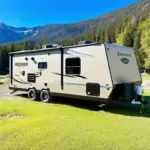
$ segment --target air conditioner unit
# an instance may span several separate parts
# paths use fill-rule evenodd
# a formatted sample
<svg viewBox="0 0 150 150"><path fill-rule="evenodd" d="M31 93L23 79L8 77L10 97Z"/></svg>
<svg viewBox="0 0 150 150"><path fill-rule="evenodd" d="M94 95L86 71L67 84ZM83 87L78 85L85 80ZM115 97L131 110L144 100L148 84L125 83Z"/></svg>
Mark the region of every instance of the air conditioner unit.
<svg viewBox="0 0 150 150"><path fill-rule="evenodd" d="M45 44L47 45L43 45L42 48L43 49L58 48L62 46L61 45L55 44Z"/></svg>
<svg viewBox="0 0 150 150"><path fill-rule="evenodd" d="M78 44L79 45L91 44L95 42L91 41L79 41Z"/></svg>

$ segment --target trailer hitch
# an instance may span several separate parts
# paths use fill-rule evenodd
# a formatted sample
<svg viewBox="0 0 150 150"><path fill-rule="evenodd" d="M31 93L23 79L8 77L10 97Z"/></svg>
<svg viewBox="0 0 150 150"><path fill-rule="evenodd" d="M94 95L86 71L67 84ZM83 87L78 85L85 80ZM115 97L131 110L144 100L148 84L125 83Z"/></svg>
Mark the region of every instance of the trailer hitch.
<svg viewBox="0 0 150 150"><path fill-rule="evenodd" d="M9 94L13 94L19 90L14 90Z"/></svg>

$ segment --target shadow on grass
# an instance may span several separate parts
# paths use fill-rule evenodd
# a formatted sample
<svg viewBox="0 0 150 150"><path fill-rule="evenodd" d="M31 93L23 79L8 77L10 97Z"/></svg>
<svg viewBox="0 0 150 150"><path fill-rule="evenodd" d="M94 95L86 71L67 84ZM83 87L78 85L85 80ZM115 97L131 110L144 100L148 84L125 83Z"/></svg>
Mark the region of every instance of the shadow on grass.
<svg viewBox="0 0 150 150"><path fill-rule="evenodd" d="M106 107L102 108L99 107L100 102L99 104L99 102L86 101L85 100L73 99L68 98L56 97L53 98L53 103L56 104L67 105L73 107L84 109L90 110L93 111L100 111L105 110L103 111L108 112L110 113L122 115L129 116L142 117L146 117L150 118L150 96L145 96L144 99L149 102L149 104L145 106L144 110L142 114L140 114L140 105L131 105L111 104ZM27 95L25 94L23 95L19 95L23 97L27 97Z"/></svg>
<svg viewBox="0 0 150 150"><path fill-rule="evenodd" d="M61 97L55 97L57 96L53 97L53 104L67 105L73 107L84 109L87 109L93 111L98 111L99 109L98 105L99 103L91 101L87 101L78 99L74 99ZM16 95L24 98L28 98L27 94L23 94L19 95ZM38 101L36 102L40 102L42 101Z"/></svg>
<svg viewBox="0 0 150 150"><path fill-rule="evenodd" d="M56 98L55 103L55 104L59 104L68 105L74 107L80 108L83 109L87 109L93 111L100 111L105 110L103 111L111 113L116 114L128 116L143 117L148 117L149 119L150 115L150 104L146 105L145 106L145 107L142 114L140 114L140 105L132 105L126 104L128 105L121 104L123 105L119 104L111 104L106 107L101 108L99 107L100 103L99 102L95 102L80 100L71 99L67 98ZM144 99L150 103L150 96L145 96Z"/></svg>
<svg viewBox="0 0 150 150"><path fill-rule="evenodd" d="M150 118L150 101L150 96L146 96L144 97L145 101L148 101L149 103L148 105L145 105L144 109L142 114L140 114L140 105L109 105L106 111L107 112L115 114L118 114L127 116L142 117L146 117Z"/></svg>

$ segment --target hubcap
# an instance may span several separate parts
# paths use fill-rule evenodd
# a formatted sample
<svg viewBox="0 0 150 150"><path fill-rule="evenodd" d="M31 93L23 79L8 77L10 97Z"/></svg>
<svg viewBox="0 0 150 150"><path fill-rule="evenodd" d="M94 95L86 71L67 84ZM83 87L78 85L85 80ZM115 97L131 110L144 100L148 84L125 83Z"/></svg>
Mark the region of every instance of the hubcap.
<svg viewBox="0 0 150 150"><path fill-rule="evenodd" d="M34 90L30 90L28 96L30 99L31 100L35 100L36 94Z"/></svg>
<svg viewBox="0 0 150 150"><path fill-rule="evenodd" d="M43 100L47 100L49 97L47 93L48 92L43 92L42 97Z"/></svg>
<svg viewBox="0 0 150 150"><path fill-rule="evenodd" d="M35 96L34 93L31 93L31 97L33 98Z"/></svg>

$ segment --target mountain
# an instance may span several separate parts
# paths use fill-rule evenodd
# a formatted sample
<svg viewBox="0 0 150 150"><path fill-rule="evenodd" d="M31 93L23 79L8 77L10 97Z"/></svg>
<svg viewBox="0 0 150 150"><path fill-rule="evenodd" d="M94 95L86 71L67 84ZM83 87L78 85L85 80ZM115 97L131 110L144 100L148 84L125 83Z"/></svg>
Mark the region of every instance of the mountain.
<svg viewBox="0 0 150 150"><path fill-rule="evenodd" d="M117 22L121 20L122 22L125 21L130 20L134 16L137 20L148 16L148 13L150 13L150 0L142 0L139 2L134 4L116 11L106 14L106 15L89 20L76 23L68 24L58 24L41 26L32 28L22 27L18 28L9 26L2 23L0 25L0 43L14 42L19 41L26 40L34 42L41 42L46 40L50 41L54 41L67 39L71 39L75 37L86 33L91 31L91 30L95 28L99 28L102 29L106 27L106 25L110 27L114 25Z"/></svg>
<svg viewBox="0 0 150 150"><path fill-rule="evenodd" d="M144 18L146 18L150 12L150 0L142 0L142 1L121 9L107 14L103 16L101 16L97 18L81 22L70 24L51 25L48 25L43 28L43 30L33 37L29 38L30 41L40 42L44 40L53 41L62 40L66 39L65 40L73 38L76 36L78 36L90 31L95 28L103 29L104 28L107 26L109 27L107 28L112 28L114 24L115 26L121 19L121 22L125 22L128 20L132 21L131 20L131 19L134 15L137 20Z"/></svg>
<svg viewBox="0 0 150 150"><path fill-rule="evenodd" d="M44 28L42 27L38 27L32 28L22 27L18 28L6 25L7 24L1 23L0 24L0 42L1 44L10 42L14 42L26 39L27 38L34 36Z"/></svg>
<svg viewBox="0 0 150 150"><path fill-rule="evenodd" d="M43 29L43 27L39 27L41 26L32 28L22 27L18 28L9 26L9 29L13 31L18 34L20 34L23 38L27 38L33 36L34 36L39 33L39 31Z"/></svg>

